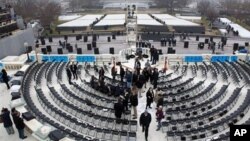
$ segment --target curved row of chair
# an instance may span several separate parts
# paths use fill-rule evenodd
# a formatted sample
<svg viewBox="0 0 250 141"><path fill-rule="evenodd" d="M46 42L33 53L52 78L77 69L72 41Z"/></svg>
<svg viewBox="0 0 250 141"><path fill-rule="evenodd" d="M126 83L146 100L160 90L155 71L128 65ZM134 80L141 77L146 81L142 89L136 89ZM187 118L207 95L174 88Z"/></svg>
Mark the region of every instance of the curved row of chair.
<svg viewBox="0 0 250 141"><path fill-rule="evenodd" d="M203 127L193 128L186 130L188 129L173 131L169 131L167 132L168 136L174 136L174 138L178 138L178 136L180 140L186 140L187 138L190 140L195 140L199 138L204 138L205 138L207 134L209 136L215 134L216 134L226 129L228 129L231 124L235 124L241 119L244 117L245 113L247 113L250 107L249 108L250 96L250 91L248 91L247 95L243 103L232 113L224 118L218 120L208 125L204 125ZM201 134L204 135L204 131L206 135L201 137Z"/></svg>

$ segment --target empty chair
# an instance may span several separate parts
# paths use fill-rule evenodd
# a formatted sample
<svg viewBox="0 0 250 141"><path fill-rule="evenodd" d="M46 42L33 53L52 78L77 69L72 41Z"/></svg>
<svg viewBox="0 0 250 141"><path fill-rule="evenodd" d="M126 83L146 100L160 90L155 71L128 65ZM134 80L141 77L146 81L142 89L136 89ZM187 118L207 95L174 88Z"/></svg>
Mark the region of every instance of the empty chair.
<svg viewBox="0 0 250 141"><path fill-rule="evenodd" d="M120 134L120 141L128 141L128 132L126 131L121 131Z"/></svg>
<svg viewBox="0 0 250 141"><path fill-rule="evenodd" d="M112 139L113 141L117 141L120 140L120 132L116 130L112 131Z"/></svg>
<svg viewBox="0 0 250 141"><path fill-rule="evenodd" d="M103 140L108 140L108 141L112 140L112 133L110 129L104 129L103 133L104 132Z"/></svg>
<svg viewBox="0 0 250 141"><path fill-rule="evenodd" d="M130 132L136 132L137 130L137 121L132 120L131 122L130 120Z"/></svg>
<svg viewBox="0 0 250 141"><path fill-rule="evenodd" d="M128 135L128 141L136 141L136 132L129 132Z"/></svg>

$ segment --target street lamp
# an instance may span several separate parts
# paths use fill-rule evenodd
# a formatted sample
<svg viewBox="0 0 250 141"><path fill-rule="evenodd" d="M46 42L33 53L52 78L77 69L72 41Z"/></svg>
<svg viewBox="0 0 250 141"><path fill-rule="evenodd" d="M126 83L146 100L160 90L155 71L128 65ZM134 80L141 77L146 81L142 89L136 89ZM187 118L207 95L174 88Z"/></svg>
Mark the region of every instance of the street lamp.
<svg viewBox="0 0 250 141"><path fill-rule="evenodd" d="M29 54L28 43L26 42L24 42L24 46L26 50L27 58L27 62L31 62L33 60L30 60Z"/></svg>

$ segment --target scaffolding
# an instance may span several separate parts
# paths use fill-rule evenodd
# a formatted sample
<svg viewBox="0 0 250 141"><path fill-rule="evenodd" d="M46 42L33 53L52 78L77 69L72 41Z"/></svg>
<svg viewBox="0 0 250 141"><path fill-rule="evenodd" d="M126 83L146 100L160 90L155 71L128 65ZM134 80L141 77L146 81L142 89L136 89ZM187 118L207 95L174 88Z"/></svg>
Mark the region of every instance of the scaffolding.
<svg viewBox="0 0 250 141"><path fill-rule="evenodd" d="M126 25L127 41L128 45L132 48L135 48L136 47L137 37L138 30L137 23L137 6L133 4L134 5L131 5L127 4L126 21Z"/></svg>

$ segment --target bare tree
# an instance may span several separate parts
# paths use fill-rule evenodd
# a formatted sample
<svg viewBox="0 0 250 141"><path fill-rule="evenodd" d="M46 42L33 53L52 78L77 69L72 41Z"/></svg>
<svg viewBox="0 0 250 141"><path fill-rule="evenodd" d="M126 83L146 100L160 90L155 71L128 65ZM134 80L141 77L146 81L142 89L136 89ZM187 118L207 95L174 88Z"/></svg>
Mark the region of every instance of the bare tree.
<svg viewBox="0 0 250 141"><path fill-rule="evenodd" d="M73 11L71 12L76 12L74 11L80 7L79 3L80 5L80 0L70 0L69 3L69 8Z"/></svg>
<svg viewBox="0 0 250 141"><path fill-rule="evenodd" d="M61 10L61 8L59 4L53 1L47 0L40 0L38 3L38 5L44 5L42 6L37 7L37 18L40 19L41 24L44 26L49 26L51 23L52 22L57 19L57 18L60 14Z"/></svg>
<svg viewBox="0 0 250 141"><path fill-rule="evenodd" d="M210 8L210 4L209 0L202 0L198 3L197 7L199 12L203 15L205 15L209 9Z"/></svg>
<svg viewBox="0 0 250 141"><path fill-rule="evenodd" d="M39 19L41 23L43 26L47 26L56 19L59 14L60 14L61 10L60 4L57 3L57 2L49 0L18 0L14 3L12 3L12 5L17 14L18 15L22 16L25 21L27 22L31 20L32 19Z"/></svg>
<svg viewBox="0 0 250 141"><path fill-rule="evenodd" d="M155 1L159 7L163 7L167 8L167 11L171 13L172 14L173 14L175 9L180 8L184 8L189 2L189 0L155 0Z"/></svg>
<svg viewBox="0 0 250 141"><path fill-rule="evenodd" d="M215 7L211 6L210 5L205 14L208 20L212 23L219 17L219 12Z"/></svg>

